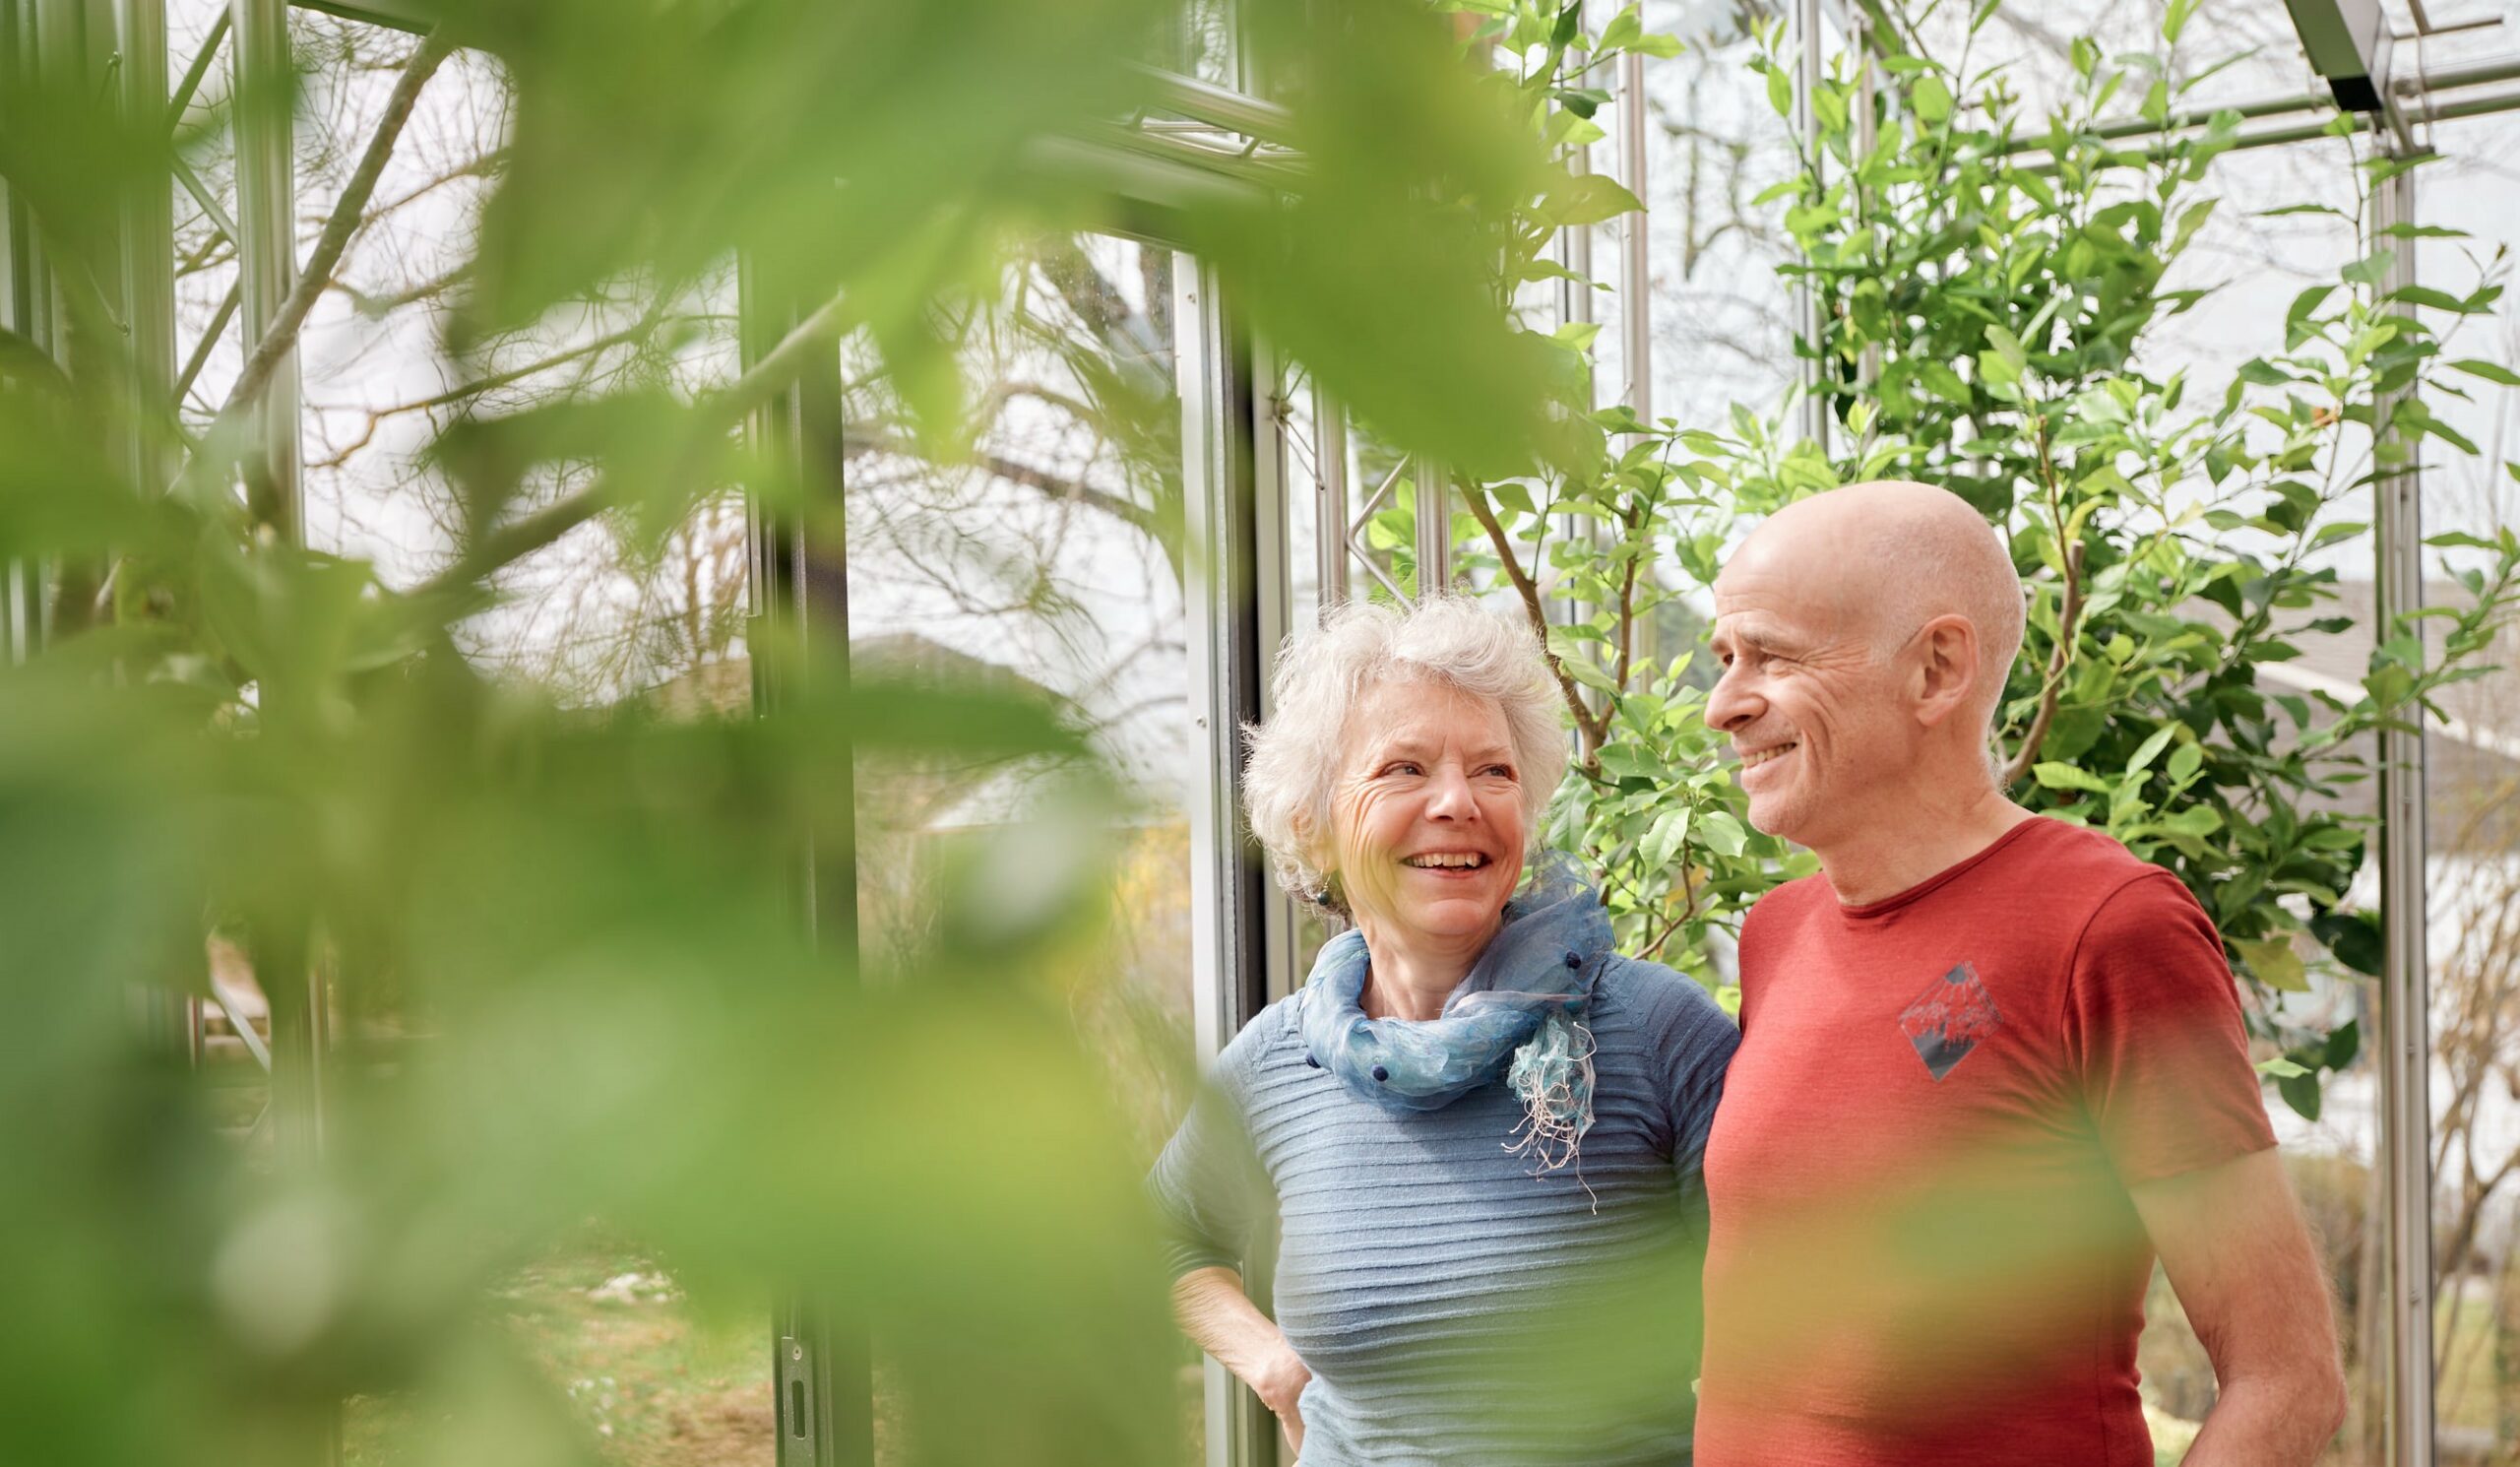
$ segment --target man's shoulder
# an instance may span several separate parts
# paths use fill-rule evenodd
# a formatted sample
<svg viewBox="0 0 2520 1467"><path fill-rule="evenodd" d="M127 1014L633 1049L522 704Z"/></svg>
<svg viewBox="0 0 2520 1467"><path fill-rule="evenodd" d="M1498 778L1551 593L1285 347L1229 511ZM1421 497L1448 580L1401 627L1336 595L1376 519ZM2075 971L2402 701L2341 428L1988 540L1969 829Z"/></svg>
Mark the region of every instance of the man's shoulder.
<svg viewBox="0 0 2520 1467"><path fill-rule="evenodd" d="M2039 827L2011 854L1999 878L2038 895L2038 907L2077 933L2103 912L2137 908L2147 911L2195 906L2194 900L2174 871L2140 858L2108 832L2045 815L2033 816Z"/></svg>

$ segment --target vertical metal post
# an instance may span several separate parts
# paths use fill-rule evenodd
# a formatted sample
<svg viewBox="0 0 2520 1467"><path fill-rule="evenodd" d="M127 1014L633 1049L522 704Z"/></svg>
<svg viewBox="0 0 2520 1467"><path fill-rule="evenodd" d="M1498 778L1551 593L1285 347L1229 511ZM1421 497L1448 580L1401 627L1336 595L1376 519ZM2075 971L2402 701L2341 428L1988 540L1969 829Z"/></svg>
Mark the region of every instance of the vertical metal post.
<svg viewBox="0 0 2520 1467"><path fill-rule="evenodd" d="M173 388L175 349L172 184L165 174L144 169L119 203L120 293L126 354L125 401L130 405L112 451L144 492L168 484L176 469L173 440L165 425L175 418ZM136 132L163 131L168 114L167 40L163 0L113 0L113 20L118 66L115 78L119 109ZM201 999L188 994L158 989L148 1004L153 1044L194 1063L201 1050Z"/></svg>
<svg viewBox="0 0 2520 1467"><path fill-rule="evenodd" d="M1422 454L1412 457L1411 474L1415 488L1415 557L1418 570L1418 591L1420 596L1443 590L1451 584L1451 530L1453 496L1448 466Z"/></svg>
<svg viewBox="0 0 2520 1467"><path fill-rule="evenodd" d="M39 328L33 303L39 292L29 221L5 178L0 178L0 326L43 348L48 345L48 334ZM36 612L32 568L22 561L0 561L0 661L12 665L24 663L31 653ZM30 18L17 0L0 0L0 90L21 85L32 68L26 41Z"/></svg>
<svg viewBox="0 0 2520 1467"><path fill-rule="evenodd" d="M1274 351L1255 342L1249 348L1248 381L1272 386L1268 394L1254 393L1249 438L1253 446L1252 493L1255 575L1255 719L1267 719L1274 711L1269 694L1277 657L1298 625L1316 620L1327 594L1316 589L1316 605L1299 604L1293 595L1297 553L1292 542L1292 456L1286 440L1293 428L1288 407L1274 389L1286 380L1286 367ZM1300 913L1292 899L1270 882L1264 883L1261 901L1264 1004L1292 990L1305 976L1298 965ZM1328 521L1317 540L1329 539Z"/></svg>
<svg viewBox="0 0 2520 1467"><path fill-rule="evenodd" d="M153 487L166 484L174 469L169 440L155 418L159 410L171 417L175 352L172 187L165 175L149 170L122 206L122 287L134 405L146 405L129 425L131 459L142 484ZM164 0L114 0L120 64L118 80L122 111L135 127L164 129L169 101Z"/></svg>
<svg viewBox="0 0 2520 1467"><path fill-rule="evenodd" d="M1595 225L1579 224L1559 229L1560 263L1576 278L1559 281L1559 317L1562 324L1577 325L1591 324L1598 320L1597 290L1594 276ZM1558 516L1553 531L1560 542L1600 542L1601 524L1589 516L1568 513ZM1594 608L1577 601L1551 597L1544 602L1544 619L1568 625L1588 618ZM1565 159L1570 171L1579 177L1592 171L1593 143L1574 146ZM1553 587L1555 579L1544 558L1534 569L1544 590ZM1599 407L1600 384L1596 376L1584 404L1588 408ZM1569 51L1568 70L1579 70L1585 63L1587 52ZM1623 91L1628 76L1623 68L1613 76L1613 85Z"/></svg>
<svg viewBox="0 0 2520 1467"><path fill-rule="evenodd" d="M1185 610L1194 755L1188 804L1192 850L1191 888L1194 1037L1202 1064L1208 1063L1266 1000L1264 879L1244 841L1237 805L1241 725L1258 712L1260 647L1251 445L1252 401L1248 352L1219 296L1213 274L1192 255L1179 254L1174 267L1176 348L1183 412ZM1207 1467L1252 1467L1275 1460L1277 1435L1272 1415L1215 1360L1205 1361L1205 1435ZM1245 1290L1266 1308L1268 1256L1243 1259Z"/></svg>
<svg viewBox="0 0 2520 1467"><path fill-rule="evenodd" d="M757 457L795 478L805 501L828 511L811 516L815 537L804 534L805 517L774 512L757 496L747 499L748 633L756 716L772 716L801 690L794 684L809 674L849 680L849 604L843 505L843 384L836 346L817 352L793 384L753 413L745 427ZM773 1309L775 1467L873 1467L872 1349L855 1321L835 1321L816 1299L791 1295ZM796 896L800 917L819 948L853 956L858 946L853 825L845 814L837 831L796 833ZM741 360L747 368L770 353L801 317L788 300L766 298L749 266L737 272ZM834 805L843 812L854 809L850 762L842 750Z"/></svg>
<svg viewBox="0 0 2520 1467"><path fill-rule="evenodd" d="M1876 50L1879 40L1870 14L1859 7L1851 7L1852 49L1858 65L1854 146L1858 164L1872 155L1878 144L1879 57ZM1866 390L1879 381L1883 351L1878 340L1865 343L1858 363L1858 381ZM1855 184L1859 209L1863 204L1860 182ZM1860 455L1866 444L1851 444L1851 452Z"/></svg>
<svg viewBox="0 0 2520 1467"><path fill-rule="evenodd" d="M1622 400L1644 422L1652 422L1652 307L1648 213L1642 209L1622 216L1621 318L1623 329L1623 365L1629 380ZM1648 173L1644 56L1632 50L1619 58L1618 85L1622 167L1626 187L1641 201L1647 197Z"/></svg>
<svg viewBox="0 0 2520 1467"><path fill-rule="evenodd" d="M1823 339L1822 303L1807 275L1797 278L1796 287L1797 330L1813 353L1798 360L1804 395L1799 408L1802 434L1828 452L1832 415L1822 391L1826 366L1819 354ZM1799 141L1810 150L1810 165L1816 177L1824 162L1816 140L1817 122L1813 98L1824 74L1821 43L1822 0L1796 0L1795 24L1796 50L1794 126Z"/></svg>
<svg viewBox="0 0 2520 1467"><path fill-rule="evenodd" d="M1275 351L1256 342L1249 347L1248 380L1253 384L1253 418L1246 431L1251 446L1256 566L1255 586L1258 646L1266 653L1282 646L1302 611L1293 604L1293 565L1286 415L1277 388L1285 379L1285 369Z"/></svg>
<svg viewBox="0 0 2520 1467"><path fill-rule="evenodd" d="M2384 1411L2388 1461L2392 1467L2430 1467L2433 1460L2433 1284L2430 1159L2428 980L2426 945L2425 741L2422 732L2385 729L2378 734L2383 955L2379 1011L2381 1085L2379 1155L2385 1175L2386 1222L2384 1280L2390 1325ZM2374 481L2375 592L2381 638L2419 624L2403 620L2423 605L2420 439L2401 442L2406 458ZM2415 283L2414 243L2385 234L2392 225L2417 223L2415 174L2410 170L2374 188L2371 245L2396 250L2384 288L2397 289ZM2385 395L2377 406L2375 424L2387 424L2404 392Z"/></svg>
<svg viewBox="0 0 2520 1467"><path fill-rule="evenodd" d="M1350 559L1347 533L1352 512L1349 490L1349 448L1345 409L1314 379L1310 388L1315 444L1315 545L1318 598L1324 608L1346 601L1350 593Z"/></svg>
<svg viewBox="0 0 2520 1467"><path fill-rule="evenodd" d="M236 163L241 343L249 354L269 330L296 280L291 124L294 74L287 25L288 0L232 0L232 53L237 99L232 118ZM302 537L301 445L299 434L299 356L293 347L275 371L257 413L254 445L246 456L249 486L259 511L287 539Z"/></svg>

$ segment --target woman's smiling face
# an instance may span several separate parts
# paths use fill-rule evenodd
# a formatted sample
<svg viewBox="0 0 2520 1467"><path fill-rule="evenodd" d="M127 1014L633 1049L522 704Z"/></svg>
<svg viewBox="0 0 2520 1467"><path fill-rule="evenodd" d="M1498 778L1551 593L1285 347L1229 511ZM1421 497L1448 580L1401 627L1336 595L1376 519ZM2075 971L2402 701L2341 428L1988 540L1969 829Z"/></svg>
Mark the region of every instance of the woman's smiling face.
<svg viewBox="0 0 2520 1467"><path fill-rule="evenodd" d="M1337 874L1349 906L1370 938L1380 929L1404 944L1481 947L1500 925L1502 908L1519 880L1525 849L1524 792L1507 723L1498 706L1438 680L1410 679L1380 684L1358 701L1349 730L1346 761L1332 796L1333 843L1328 867Z"/></svg>

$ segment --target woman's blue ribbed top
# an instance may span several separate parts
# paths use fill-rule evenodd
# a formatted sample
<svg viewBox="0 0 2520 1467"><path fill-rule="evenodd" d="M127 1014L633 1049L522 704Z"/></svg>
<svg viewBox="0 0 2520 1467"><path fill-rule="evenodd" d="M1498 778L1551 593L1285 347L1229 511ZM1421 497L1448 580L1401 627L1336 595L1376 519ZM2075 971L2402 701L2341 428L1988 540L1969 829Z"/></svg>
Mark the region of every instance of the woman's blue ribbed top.
<svg viewBox="0 0 2520 1467"><path fill-rule="evenodd" d="M1266 1008L1222 1052L1210 1087L1158 1161L1149 1183L1173 1232L1173 1275L1208 1266L1243 1268L1275 1226L1274 1315L1315 1376L1300 1401L1307 1432L1302 1467L1441 1462L1449 1467L1686 1463L1698 1339L1697 1269L1705 1233L1699 1162L1737 1032L1704 989L1660 965L1611 956L1601 966L1587 1019L1596 1041L1595 1122L1581 1144L1580 1166L1541 1175L1507 1149L1525 1109L1500 1079L1435 1112L1392 1114L1310 1062L1300 1036L1300 993Z"/></svg>

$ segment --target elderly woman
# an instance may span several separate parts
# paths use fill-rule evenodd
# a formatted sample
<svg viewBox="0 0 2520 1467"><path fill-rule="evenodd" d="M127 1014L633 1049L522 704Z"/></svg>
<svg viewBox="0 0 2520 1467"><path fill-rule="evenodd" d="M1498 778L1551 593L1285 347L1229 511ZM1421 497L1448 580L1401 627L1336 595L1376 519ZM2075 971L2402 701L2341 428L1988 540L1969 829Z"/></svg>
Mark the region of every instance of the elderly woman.
<svg viewBox="0 0 2520 1467"><path fill-rule="evenodd" d="M1567 761L1554 679L1527 623L1443 596L1407 610L1352 604L1287 652L1275 682L1276 717L1249 732L1248 815L1283 886L1354 927L1327 942L1304 989L1261 1012L1223 1052L1210 1087L1158 1162L1150 1183L1174 1232L1174 1304L1185 1330L1274 1410L1306 1467L1392 1462L1645 1464L1687 1461L1696 1347L1696 1265L1704 1235L1699 1161L1736 1033L1706 992L1663 966L1617 954L1601 902L1561 860L1524 878L1537 821ZM1238 1271L1277 1222L1273 1321L1246 1294Z"/></svg>

